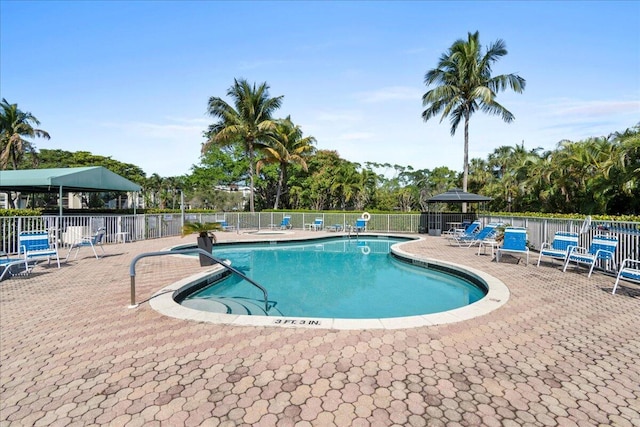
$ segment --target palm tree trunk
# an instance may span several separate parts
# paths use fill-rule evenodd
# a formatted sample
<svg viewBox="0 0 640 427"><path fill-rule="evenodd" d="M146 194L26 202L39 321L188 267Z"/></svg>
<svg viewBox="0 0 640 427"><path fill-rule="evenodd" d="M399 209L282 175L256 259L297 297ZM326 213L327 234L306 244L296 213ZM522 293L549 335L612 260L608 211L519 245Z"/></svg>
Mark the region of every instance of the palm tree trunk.
<svg viewBox="0 0 640 427"><path fill-rule="evenodd" d="M284 171L284 167L281 166L278 182L277 191L274 206L274 210L278 209L280 194L281 196L285 173Z"/></svg>
<svg viewBox="0 0 640 427"><path fill-rule="evenodd" d="M253 166L254 158L254 150L253 141L248 141L247 144L249 160L249 164L250 186L250 212L253 213L255 212L254 201L254 164Z"/></svg>
<svg viewBox="0 0 640 427"><path fill-rule="evenodd" d="M464 117L464 153L463 176L463 191L467 192L468 177L469 165L468 157L469 137L469 114L466 110ZM467 212L467 203L462 203L462 212L465 213Z"/></svg>

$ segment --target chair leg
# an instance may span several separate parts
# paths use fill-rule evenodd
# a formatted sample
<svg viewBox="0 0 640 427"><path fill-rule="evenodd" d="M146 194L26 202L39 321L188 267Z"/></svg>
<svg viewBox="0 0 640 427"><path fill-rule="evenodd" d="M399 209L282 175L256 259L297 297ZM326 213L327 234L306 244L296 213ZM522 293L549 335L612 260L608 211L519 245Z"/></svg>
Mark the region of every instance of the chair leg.
<svg viewBox="0 0 640 427"><path fill-rule="evenodd" d="M615 282L612 292L612 295L614 295L618 286L620 279L620 275L618 275Z"/></svg>
<svg viewBox="0 0 640 427"><path fill-rule="evenodd" d="M595 259L591 264L591 266L589 270L588 278L590 278L593 270L595 266Z"/></svg>
<svg viewBox="0 0 640 427"><path fill-rule="evenodd" d="M90 246L93 252L96 259L99 259L98 255L95 249L95 246L94 245L90 243Z"/></svg>

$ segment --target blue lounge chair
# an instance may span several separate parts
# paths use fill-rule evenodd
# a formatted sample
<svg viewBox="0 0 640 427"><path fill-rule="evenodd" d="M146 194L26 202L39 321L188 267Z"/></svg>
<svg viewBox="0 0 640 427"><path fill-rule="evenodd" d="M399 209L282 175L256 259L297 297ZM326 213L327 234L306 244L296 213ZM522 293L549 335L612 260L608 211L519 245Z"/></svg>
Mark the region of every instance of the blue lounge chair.
<svg viewBox="0 0 640 427"><path fill-rule="evenodd" d="M460 246L470 247L476 244L480 244L481 242L495 238L496 228L502 224L499 223L490 223L476 233L473 233L467 236L466 234L457 236L455 235L450 238L450 244L456 243Z"/></svg>
<svg viewBox="0 0 640 427"><path fill-rule="evenodd" d="M104 257L105 253L103 246L104 236L106 231L104 227L100 227L94 235L89 237L84 237L80 239L72 244L67 255L66 260L68 260L72 250L77 249L74 258L75 260L81 247L90 247L95 255L96 259L100 259L95 249L97 246L102 250L102 254Z"/></svg>
<svg viewBox="0 0 640 427"><path fill-rule="evenodd" d="M280 228L284 230L287 229L292 229L291 218L290 216L284 216L281 222L280 227Z"/></svg>
<svg viewBox="0 0 640 427"><path fill-rule="evenodd" d="M571 248L579 245L578 241L579 237L578 233L558 231L555 235L553 241L550 243L544 242L541 247L537 265L538 267L543 256L551 258L552 263L554 259L560 259L564 262Z"/></svg>
<svg viewBox="0 0 640 427"><path fill-rule="evenodd" d="M0 282L5 276L9 276L13 275L12 268L18 266L24 267L23 273L29 273L29 266L26 257L22 258L11 258L4 252L0 252L0 260Z"/></svg>
<svg viewBox="0 0 640 427"><path fill-rule="evenodd" d="M463 236L472 237L480 229L481 223L480 221L473 221L464 228L462 229L452 228L446 233L449 237L454 236Z"/></svg>
<svg viewBox="0 0 640 427"><path fill-rule="evenodd" d="M629 258L622 261L621 267L617 275L615 283L611 294L615 294L617 288L621 279L623 279L634 282L640 283L640 261Z"/></svg>
<svg viewBox="0 0 640 427"><path fill-rule="evenodd" d="M526 265L528 265L529 257L529 250L527 246L527 229L520 227L507 227L504 232L503 244L497 250L496 257L496 261L499 262L503 253L520 254L526 255Z"/></svg>
<svg viewBox="0 0 640 427"><path fill-rule="evenodd" d="M29 231L27 232L21 232L18 237L19 249L19 254L24 256L28 260L37 260L47 258L49 264L51 263L51 259L55 258L57 262L58 268L60 268L60 264L57 245L57 239L51 237L47 231Z"/></svg>
<svg viewBox="0 0 640 427"><path fill-rule="evenodd" d="M233 226L229 226L229 225L226 220L217 220L216 222L220 224L220 227L222 231L231 231L235 228Z"/></svg>
<svg viewBox="0 0 640 427"><path fill-rule="evenodd" d="M611 261L615 270L615 263L614 256L618 242L618 238L611 236L595 235L589 248L579 247L580 246L572 247L565 261L563 272L565 272L570 262L575 262L577 265L582 264L590 265L588 277L590 277L595 266L598 261L602 261L606 262Z"/></svg>

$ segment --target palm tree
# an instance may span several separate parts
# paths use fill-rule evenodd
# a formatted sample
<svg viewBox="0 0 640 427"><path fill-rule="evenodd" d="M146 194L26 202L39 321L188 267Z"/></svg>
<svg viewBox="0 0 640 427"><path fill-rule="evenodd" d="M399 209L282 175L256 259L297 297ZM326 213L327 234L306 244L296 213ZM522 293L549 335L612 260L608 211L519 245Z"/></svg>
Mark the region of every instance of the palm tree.
<svg viewBox="0 0 640 427"><path fill-rule="evenodd" d="M305 172L308 170L305 159L306 155L311 153L314 149L313 145L316 141L313 136L304 137L300 127L295 125L291 120L290 116L285 117L287 118L277 121L275 129L266 139L266 144L261 147L265 157L261 159L256 163L256 174L265 164L278 164L280 169L278 180L277 190L274 205L274 209L278 209L279 201L285 183L287 178L287 169L289 164L299 164Z"/></svg>
<svg viewBox="0 0 640 427"><path fill-rule="evenodd" d="M16 104L9 104L4 97L0 103L1 110L0 113L0 170L6 170L10 162L14 170L17 169L20 162L25 153L31 153L35 156L35 148L32 143L24 139L24 137L34 138L35 137L50 139L50 135L46 131L32 127L40 124L37 118L30 113L21 111Z"/></svg>
<svg viewBox="0 0 640 427"><path fill-rule="evenodd" d="M491 114L500 115L506 123L514 120L514 115L495 100L497 92L503 91L508 87L519 94L523 91L526 83L524 79L515 74L491 76L492 64L507 53L505 42L499 39L489 46L485 53L482 53L478 33L468 33L467 41L460 39L454 42L447 52L441 56L437 68L428 71L425 75L424 81L427 86L439 85L423 94L423 106L427 108L423 111L422 116L425 122L442 112L441 120L450 115L451 135L454 136L460 121L464 119L464 148L463 191L467 191L468 169L468 146L469 142L468 129L470 116L478 110Z"/></svg>
<svg viewBox="0 0 640 427"><path fill-rule="evenodd" d="M249 161L250 195L250 211L254 213L254 163L256 144L263 142L268 134L274 130L276 125L272 117L273 112L281 106L283 96L271 98L268 91L269 87L265 82L256 87L255 83L251 85L244 79L234 79L234 85L227 91L227 95L233 99L233 106L219 97L210 97L208 104L208 113L213 117L218 118L217 122L210 126L205 135L209 139L202 147L203 154L214 144L225 146L241 143Z"/></svg>

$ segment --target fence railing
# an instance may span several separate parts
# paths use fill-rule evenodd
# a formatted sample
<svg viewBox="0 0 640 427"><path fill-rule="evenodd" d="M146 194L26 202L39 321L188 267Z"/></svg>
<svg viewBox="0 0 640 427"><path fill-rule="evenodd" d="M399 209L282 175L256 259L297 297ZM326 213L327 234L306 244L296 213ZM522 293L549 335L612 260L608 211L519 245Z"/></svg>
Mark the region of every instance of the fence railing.
<svg viewBox="0 0 640 427"><path fill-rule="evenodd" d="M551 242L557 231L577 232L579 236L579 245L588 248L594 236L600 234L618 237L618 246L614 258L615 263L618 267L625 258L640 259L640 223L636 222L612 221L591 221L586 231L582 234L581 231L585 220L528 217L508 216L495 216L488 214L480 218L486 224L490 222L500 222L506 225L526 228L528 233L528 244L531 249L538 251L541 247L543 242Z"/></svg>
<svg viewBox="0 0 640 427"><path fill-rule="evenodd" d="M58 239L60 246L71 245L80 238L95 233L99 227L105 227L107 242L135 241L181 235L182 222L210 222L225 221L230 232L244 233L268 229L279 229L284 216L290 216L293 229L306 229L318 218L322 219L324 227L339 225L344 229L355 224L361 213L357 212L335 213L288 213L276 212L194 213L185 212L184 220L180 213L167 214L113 215L80 215L25 217L0 217L0 250L10 254L18 252L18 234L22 231L47 230ZM538 251L544 241L549 242L557 231L580 231L583 220L510 216L496 216L489 214L480 214L479 219L485 224L494 221L527 228L530 248ZM640 259L640 222L593 221L586 233L580 234L580 245L587 247L595 234L608 234L617 236L620 242L615 257L616 265L626 258ZM424 214L372 214L367 224L367 231L390 233L426 233ZM443 223L464 220L463 214L452 214L442 218Z"/></svg>

